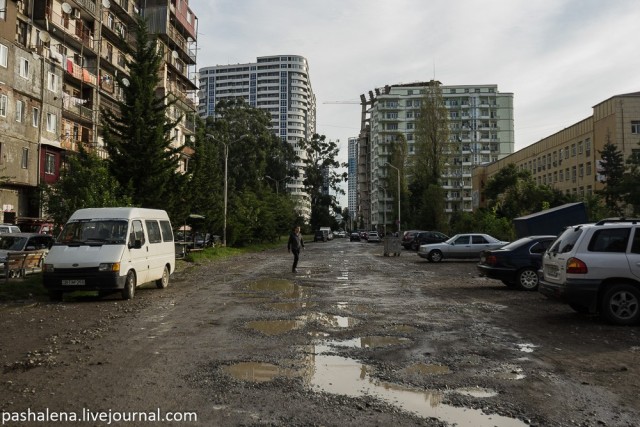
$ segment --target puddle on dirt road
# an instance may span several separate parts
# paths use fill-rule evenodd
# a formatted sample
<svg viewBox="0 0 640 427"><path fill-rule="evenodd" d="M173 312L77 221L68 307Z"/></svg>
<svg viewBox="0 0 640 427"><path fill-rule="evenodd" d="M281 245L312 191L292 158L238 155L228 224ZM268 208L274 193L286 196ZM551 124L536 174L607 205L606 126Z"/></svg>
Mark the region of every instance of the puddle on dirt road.
<svg viewBox="0 0 640 427"><path fill-rule="evenodd" d="M505 380L521 380L527 377L523 372L523 368L516 367L515 368L507 369L503 371L495 373L494 377Z"/></svg>
<svg viewBox="0 0 640 427"><path fill-rule="evenodd" d="M496 396L499 394L495 390L479 387L465 387L459 388L454 390L456 393L473 397L480 398L486 398Z"/></svg>
<svg viewBox="0 0 640 427"><path fill-rule="evenodd" d="M537 346L533 344L529 343L524 343L522 344L518 344L516 345L521 352L530 353L534 352L535 348L537 348Z"/></svg>
<svg viewBox="0 0 640 427"><path fill-rule="evenodd" d="M442 403L445 394L437 391L417 390L399 385L378 381L370 376L371 369L356 360L339 356L324 354L332 350L330 345L317 345L313 360L315 368L311 377L307 379L309 386L314 390L355 397L370 396L383 400L390 404L424 417L434 417L451 424L462 426L485 427L514 427L527 426L523 421L502 416L485 414L482 410L452 406Z"/></svg>
<svg viewBox="0 0 640 427"><path fill-rule="evenodd" d="M412 340L403 337L383 336L370 336L366 337L361 337L343 341L336 341L331 343L331 345L337 347L360 348L374 348L406 344L412 342Z"/></svg>
<svg viewBox="0 0 640 427"><path fill-rule="evenodd" d="M320 324L325 327L334 328L347 328L355 326L359 322L355 318L343 316L339 316L325 313L311 313L303 317L310 321L314 321Z"/></svg>
<svg viewBox="0 0 640 427"><path fill-rule="evenodd" d="M253 321L246 323L246 327L254 330L266 335L271 336L280 335L303 327L305 323L304 321L293 319L295 320L269 320Z"/></svg>
<svg viewBox="0 0 640 427"><path fill-rule="evenodd" d="M301 299L307 295L307 290L303 287L296 284L286 279L277 279L272 278L268 279L262 279L250 284L248 288L253 291L272 292L279 293L282 297L292 299Z"/></svg>
<svg viewBox="0 0 640 427"><path fill-rule="evenodd" d="M354 313L364 314L368 314L371 312L370 308L365 305L361 304L356 304L345 302L339 302L335 304L335 309L342 310Z"/></svg>
<svg viewBox="0 0 640 427"><path fill-rule="evenodd" d="M268 382L281 375L280 368L276 365L258 362L243 362L232 365L226 366L222 369L232 377L239 380L253 382Z"/></svg>

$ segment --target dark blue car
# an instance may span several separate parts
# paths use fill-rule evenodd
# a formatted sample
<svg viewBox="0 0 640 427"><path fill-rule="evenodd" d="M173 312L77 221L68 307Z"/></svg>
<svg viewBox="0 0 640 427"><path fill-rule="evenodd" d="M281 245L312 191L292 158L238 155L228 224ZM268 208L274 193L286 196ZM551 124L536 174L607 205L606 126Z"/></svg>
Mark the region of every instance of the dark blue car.
<svg viewBox="0 0 640 427"><path fill-rule="evenodd" d="M542 263L542 256L549 246L556 240L557 236L551 235L540 235L521 238L498 249L482 251L480 255L480 262L476 265L480 275L499 280L509 287L515 287L524 290L532 291L537 290L539 281L538 272Z"/></svg>

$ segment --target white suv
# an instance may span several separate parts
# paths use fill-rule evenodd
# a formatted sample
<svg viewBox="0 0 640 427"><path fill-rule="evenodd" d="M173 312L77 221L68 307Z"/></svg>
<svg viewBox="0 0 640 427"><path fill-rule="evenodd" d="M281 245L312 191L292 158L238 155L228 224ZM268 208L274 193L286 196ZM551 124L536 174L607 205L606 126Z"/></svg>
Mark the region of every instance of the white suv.
<svg viewBox="0 0 640 427"><path fill-rule="evenodd" d="M566 229L545 253L542 262L542 276L539 286L539 291L546 296L566 302L575 310L582 313L598 313L609 322L622 325L640 324L640 219L606 219L596 223L573 226Z"/></svg>

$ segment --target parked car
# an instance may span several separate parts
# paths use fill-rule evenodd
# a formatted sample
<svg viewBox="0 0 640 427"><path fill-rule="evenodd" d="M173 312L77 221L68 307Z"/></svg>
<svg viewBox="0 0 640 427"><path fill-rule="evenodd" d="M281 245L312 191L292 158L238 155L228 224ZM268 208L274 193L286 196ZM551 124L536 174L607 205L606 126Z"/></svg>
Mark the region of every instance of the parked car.
<svg viewBox="0 0 640 427"><path fill-rule="evenodd" d="M542 255L555 240L558 236L550 235L540 235L521 238L498 249L481 251L480 256L480 261L477 266L479 273L483 276L494 279L501 280L507 287L518 287L519 289L531 291L537 290L539 281L538 272L542 264Z"/></svg>
<svg viewBox="0 0 640 427"><path fill-rule="evenodd" d="M546 296L566 303L576 311L583 313L597 313L611 323L622 325L640 324L640 219L606 219L593 224L585 224L568 227L558 238L544 255L542 261L542 276L538 290Z"/></svg>
<svg viewBox="0 0 640 427"><path fill-rule="evenodd" d="M46 255L55 240L52 236L38 233L26 233L18 232L16 233L4 233L0 234L0 263L4 265L0 266L3 273L5 270L5 263L7 262L8 254L13 252L40 251Z"/></svg>
<svg viewBox="0 0 640 427"><path fill-rule="evenodd" d="M330 227L320 227L320 230L325 231L326 231L327 235L327 240L333 240L334 236L334 235Z"/></svg>
<svg viewBox="0 0 640 427"><path fill-rule="evenodd" d="M342 238L346 237L346 232L343 230L339 230L334 233L334 235L335 237Z"/></svg>
<svg viewBox="0 0 640 427"><path fill-rule="evenodd" d="M381 239L377 231L369 231L367 234L367 241L370 242L377 243L381 242Z"/></svg>
<svg viewBox="0 0 640 427"><path fill-rule="evenodd" d="M404 231L401 242L401 244L404 248L408 250L411 249L412 243L413 245L413 240L415 235L424 230L406 230L408 231Z"/></svg>
<svg viewBox="0 0 640 427"><path fill-rule="evenodd" d="M470 258L480 258L480 251L499 248L509 243L495 238L487 234L475 233L468 234L458 234L449 239L444 242L432 244L421 245L418 254L420 257L428 259L431 262L439 262L446 258L455 258L459 259Z"/></svg>
<svg viewBox="0 0 640 427"><path fill-rule="evenodd" d="M316 242L320 241L325 242L329 240L328 238L328 234L326 230L318 229L314 234L314 242Z"/></svg>
<svg viewBox="0 0 640 427"><path fill-rule="evenodd" d="M357 232L352 232L350 235L350 241L360 241L360 234Z"/></svg>
<svg viewBox="0 0 640 427"><path fill-rule="evenodd" d="M21 229L17 226L12 224L2 223L0 225L0 233L20 233Z"/></svg>
<svg viewBox="0 0 640 427"><path fill-rule="evenodd" d="M359 235L361 240L365 240L366 241L368 236L368 232L366 231L361 230L360 232L359 230Z"/></svg>
<svg viewBox="0 0 640 427"><path fill-rule="evenodd" d="M426 244L438 243L443 242L449 239L450 237L440 232L436 231L421 231L416 233L415 233L409 247L412 250L417 251L421 245Z"/></svg>

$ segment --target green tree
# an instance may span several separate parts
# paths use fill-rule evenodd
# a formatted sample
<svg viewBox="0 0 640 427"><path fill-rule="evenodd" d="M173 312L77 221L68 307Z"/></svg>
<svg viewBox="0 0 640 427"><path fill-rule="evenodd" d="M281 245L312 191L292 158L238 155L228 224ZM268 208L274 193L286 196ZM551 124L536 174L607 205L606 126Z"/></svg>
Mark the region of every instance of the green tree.
<svg viewBox="0 0 640 427"><path fill-rule="evenodd" d="M305 154L302 159L304 166L304 178L303 183L306 193L310 196L311 206L310 226L315 229L326 224L331 225L335 220L330 211L336 204L335 196L330 194L331 189L336 194L344 194L344 190L339 187L339 183L347 180L347 172L340 173L336 170L347 165L341 165L336 159L339 152L339 147L335 142L326 140L325 135L314 134L310 140L300 141L299 145Z"/></svg>
<svg viewBox="0 0 640 427"><path fill-rule="evenodd" d="M425 195L433 193L433 189L429 190L430 186L440 184L444 166L448 159L451 149L449 123L449 114L445 104L440 82L432 80L426 85L421 102L419 114L416 121L415 144L415 153L412 157L412 161L410 183L408 184L409 194L408 218L404 221L406 225L417 225L422 223L421 215L430 210L429 205L434 202Z"/></svg>
<svg viewBox="0 0 640 427"><path fill-rule="evenodd" d="M133 45L124 43L123 48L130 60L125 61L131 75L125 81L122 73L116 78L123 91L123 100L118 103L118 111L102 108L102 133L106 149L109 155L107 160L111 174L115 177L124 193L131 198L134 204L143 207L166 209L171 212L181 202L178 198L181 192L183 178L177 174L177 158L183 147L172 145L173 139L171 132L179 120L174 121L169 119L168 110L174 102L156 95L156 90L160 82L160 66L163 61L162 50L158 48L157 40L149 35L146 23L143 19L138 19L133 29L137 40Z"/></svg>
<svg viewBox="0 0 640 427"><path fill-rule="evenodd" d="M616 145L610 142L610 135L607 133L607 141L601 150L597 150L601 157L600 167L598 173L603 177L604 189L595 192L603 197L605 206L614 215L622 215L623 209L619 204L623 197L623 181L625 170L624 160L622 152L618 149Z"/></svg>
<svg viewBox="0 0 640 427"><path fill-rule="evenodd" d="M79 152L69 154L67 168L62 170L59 180L53 185L46 185L42 187L43 200L42 200L44 209L53 219L56 224L64 224L74 211L81 208L96 207L108 207L131 206L131 199L126 196L122 197L118 182L110 175L106 163L95 154L88 152L80 145Z"/></svg>
<svg viewBox="0 0 640 427"><path fill-rule="evenodd" d="M207 118L201 144L205 146L207 154L200 158L192 180L198 183L197 189L211 193L206 196L197 196L201 199L193 205L205 210L208 202L210 226L222 234L224 204L223 193L225 162L225 151L227 155L227 245L243 245L251 241L271 240L288 231L296 220L294 204L285 188L286 182L298 174L293 165L296 157L291 145L274 135L271 129L271 118L266 111L248 106L241 98L220 102L216 107L216 118Z"/></svg>
<svg viewBox="0 0 640 427"><path fill-rule="evenodd" d="M620 185L623 195L624 200L632 210L632 214L636 216L640 214L640 150L634 150L634 152L627 158L626 163L627 168L624 174ZM619 213L622 214L624 210L620 209Z"/></svg>

